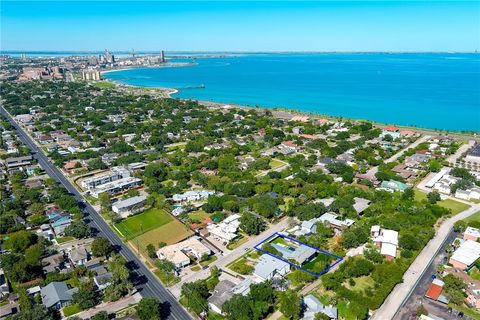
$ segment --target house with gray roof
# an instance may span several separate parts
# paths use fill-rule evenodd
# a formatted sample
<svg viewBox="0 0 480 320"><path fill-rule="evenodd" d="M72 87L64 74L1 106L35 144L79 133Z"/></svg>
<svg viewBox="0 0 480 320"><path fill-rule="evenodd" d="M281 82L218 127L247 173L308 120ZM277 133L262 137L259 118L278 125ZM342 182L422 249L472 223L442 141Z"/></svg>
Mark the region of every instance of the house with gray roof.
<svg viewBox="0 0 480 320"><path fill-rule="evenodd" d="M230 299L233 295L238 294L245 296L250 292L250 285L253 283L252 280L248 278L236 285L232 281L228 280L223 280L219 282L215 288L213 293L208 299L209 309L217 313L222 314L222 307L224 303Z"/></svg>
<svg viewBox="0 0 480 320"><path fill-rule="evenodd" d="M321 313L327 315L331 319L337 319L338 315L338 311L336 307L330 306L326 306L319 301L316 297L310 294L303 298L303 302L306 308L304 313L303 320L314 320L316 314Z"/></svg>
<svg viewBox="0 0 480 320"><path fill-rule="evenodd" d="M207 299L208 303L210 309L217 313L222 314L222 307L224 303L230 299L233 295L232 288L236 285L232 281L228 280L221 280L215 287L213 294Z"/></svg>
<svg viewBox="0 0 480 320"><path fill-rule="evenodd" d="M280 253L283 258L288 260L292 259L296 261L297 263L301 265L310 260L317 252L316 250L308 246L295 244L295 245L285 245L281 244L271 243L272 246ZM292 242L287 242L289 244Z"/></svg>
<svg viewBox="0 0 480 320"><path fill-rule="evenodd" d="M78 291L78 288L67 289L68 288L65 282L52 282L46 286L41 288L41 292L42 304L48 309L53 309L57 310L69 304L72 299L73 294Z"/></svg>
<svg viewBox="0 0 480 320"><path fill-rule="evenodd" d="M71 250L68 255L72 263L76 266L83 265L87 262L89 257L89 253L88 252L84 246L80 246Z"/></svg>
<svg viewBox="0 0 480 320"><path fill-rule="evenodd" d="M263 254L259 259L259 261L255 267L253 274L257 277L264 281L269 280L278 275L283 276L290 271L290 264L271 256L267 254Z"/></svg>

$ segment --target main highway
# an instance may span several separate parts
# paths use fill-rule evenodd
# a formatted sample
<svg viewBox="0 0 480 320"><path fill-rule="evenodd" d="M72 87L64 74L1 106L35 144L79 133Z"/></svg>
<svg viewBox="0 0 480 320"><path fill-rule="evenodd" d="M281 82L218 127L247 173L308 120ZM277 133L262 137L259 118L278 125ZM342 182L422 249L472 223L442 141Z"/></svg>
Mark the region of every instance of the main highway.
<svg viewBox="0 0 480 320"><path fill-rule="evenodd" d="M122 240L118 237L95 209L86 201L82 195L38 147L33 140L2 106L0 106L0 112L14 127L20 139L32 152L33 156L38 162L48 175L64 186L78 201L84 204L85 217L91 226L98 230L100 236L108 239L111 243L117 247L120 254L124 256L129 263L135 266L132 272L139 278L144 279L137 286L143 297L154 297L160 302L168 315L168 319L179 320L191 319L190 315L179 303L172 294L168 291L142 262Z"/></svg>

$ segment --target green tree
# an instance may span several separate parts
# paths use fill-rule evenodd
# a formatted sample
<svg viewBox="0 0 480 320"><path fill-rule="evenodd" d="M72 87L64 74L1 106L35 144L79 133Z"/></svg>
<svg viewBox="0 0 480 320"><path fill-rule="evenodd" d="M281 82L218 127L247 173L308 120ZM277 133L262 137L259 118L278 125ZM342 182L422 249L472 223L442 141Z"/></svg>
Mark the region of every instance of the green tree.
<svg viewBox="0 0 480 320"><path fill-rule="evenodd" d="M289 289L281 293L279 297L280 308L279 309L286 318L296 320L300 318L301 308L300 298L297 292Z"/></svg>
<svg viewBox="0 0 480 320"><path fill-rule="evenodd" d="M161 320L160 304L159 303L156 299L152 298L142 298L142 299L138 304L135 309L136 309L137 316L138 316L140 320Z"/></svg>
<svg viewBox="0 0 480 320"><path fill-rule="evenodd" d="M201 280L193 282L183 284L181 289L181 293L184 299L186 307L198 315L204 311L208 309L208 305L207 298L209 297L209 293L207 285L204 280Z"/></svg>
<svg viewBox="0 0 480 320"><path fill-rule="evenodd" d="M87 225L86 225L84 221L80 220L78 220L73 222L67 227L66 227L64 232L66 236L70 236L74 237L78 239L85 238L89 236L91 232L91 228Z"/></svg>
<svg viewBox="0 0 480 320"><path fill-rule="evenodd" d="M248 212L244 212L246 213L243 213L240 219L240 227L243 231L249 235L257 235L263 231L265 227L265 222L264 224L263 220Z"/></svg>
<svg viewBox="0 0 480 320"><path fill-rule="evenodd" d="M91 316L91 320L108 320L109 318L108 313L106 311L102 311L96 314L92 317Z"/></svg>
<svg viewBox="0 0 480 320"><path fill-rule="evenodd" d="M105 298L109 301L115 301L126 295L134 287L130 279L130 273L126 265L126 261L123 256L117 255L109 264L109 269L112 273L111 283L105 290Z"/></svg>
<svg viewBox="0 0 480 320"><path fill-rule="evenodd" d="M153 259L157 258L156 250L153 244L148 244L146 248L147 253L150 258Z"/></svg>
<svg viewBox="0 0 480 320"><path fill-rule="evenodd" d="M433 191L427 194L427 198L429 202L429 203L434 204L437 202L441 200L441 198L440 194L436 191Z"/></svg>
<svg viewBox="0 0 480 320"><path fill-rule="evenodd" d="M253 315L252 310L250 306L250 300L248 296L244 296L239 294L235 294L232 298L223 304L222 309L227 319L232 320L249 320L253 319Z"/></svg>
<svg viewBox="0 0 480 320"><path fill-rule="evenodd" d="M92 254L97 257L101 257L101 256L109 258L110 254L114 252L114 248L110 241L102 237L95 237L93 241L91 246Z"/></svg>

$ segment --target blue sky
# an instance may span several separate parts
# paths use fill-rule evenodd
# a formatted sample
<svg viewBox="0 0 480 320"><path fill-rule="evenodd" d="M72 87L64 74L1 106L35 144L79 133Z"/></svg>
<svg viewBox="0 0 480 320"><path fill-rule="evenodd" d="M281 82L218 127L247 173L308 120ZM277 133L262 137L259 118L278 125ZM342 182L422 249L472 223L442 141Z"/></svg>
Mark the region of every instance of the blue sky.
<svg viewBox="0 0 480 320"><path fill-rule="evenodd" d="M376 1L296 2L282 1L248 2L158 1L135 2L125 1L56 1L50 2L36 1L30 2L1 0L1 50L57 50L128 50L205 51L469 51L480 50L480 5L478 1L459 2L409 1Z"/></svg>

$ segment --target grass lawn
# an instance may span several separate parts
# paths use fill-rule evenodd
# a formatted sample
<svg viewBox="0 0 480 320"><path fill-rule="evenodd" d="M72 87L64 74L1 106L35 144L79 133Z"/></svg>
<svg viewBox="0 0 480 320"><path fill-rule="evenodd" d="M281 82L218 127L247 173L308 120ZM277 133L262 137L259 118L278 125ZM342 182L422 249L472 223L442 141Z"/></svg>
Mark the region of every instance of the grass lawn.
<svg viewBox="0 0 480 320"><path fill-rule="evenodd" d="M98 81L100 82L96 82L92 83L92 86L103 89L110 89L115 87L115 85L113 83L105 81Z"/></svg>
<svg viewBox="0 0 480 320"><path fill-rule="evenodd" d="M63 312L65 317L67 317L73 315L82 311L82 310L77 304L74 304L67 306L63 308Z"/></svg>
<svg viewBox="0 0 480 320"><path fill-rule="evenodd" d="M208 260L202 261L200 263L201 266L206 266L217 260L217 256L211 255L213 256L209 256Z"/></svg>
<svg viewBox="0 0 480 320"><path fill-rule="evenodd" d="M270 243L275 244L288 245L284 238L283 238L279 236L278 236L271 241L269 241Z"/></svg>
<svg viewBox="0 0 480 320"><path fill-rule="evenodd" d="M201 222L202 221L204 217L208 217L209 215L209 214L202 210L197 210L199 211L195 211L188 214L189 218L194 219L192 220L197 220Z"/></svg>
<svg viewBox="0 0 480 320"><path fill-rule="evenodd" d="M464 314L469 316L474 319L480 319L480 312L479 312L472 308L469 308L465 306L459 306L451 303L447 305L455 310L462 311Z"/></svg>
<svg viewBox="0 0 480 320"><path fill-rule="evenodd" d="M58 244L60 244L70 241L74 240L75 238L70 236L66 236L64 237L56 237L55 239Z"/></svg>
<svg viewBox="0 0 480 320"><path fill-rule="evenodd" d="M180 280L180 278L170 273L166 273L161 270L157 269L154 273L161 281L165 286L169 287L179 282Z"/></svg>
<svg viewBox="0 0 480 320"><path fill-rule="evenodd" d="M147 244L151 244L158 248L159 242L164 242L168 245L173 244L185 239L193 233L192 231L186 229L185 225L177 220L172 218L170 222L138 236L131 241L132 245L137 248L137 242L142 252L145 252Z"/></svg>
<svg viewBox="0 0 480 320"><path fill-rule="evenodd" d="M477 212L469 217L465 219L463 220L468 223L471 222L480 222L480 211L478 212Z"/></svg>
<svg viewBox="0 0 480 320"><path fill-rule="evenodd" d="M374 284L374 280L369 276L361 276L363 277L354 278L355 284L354 286L350 288L351 290L356 291L361 293L363 291L369 288L373 288L375 283ZM347 283L348 285L348 280Z"/></svg>
<svg viewBox="0 0 480 320"><path fill-rule="evenodd" d="M468 209L470 206L466 204L454 200L448 199L447 200L443 200L438 202L437 204L440 206L451 210L453 214L457 214L463 211Z"/></svg>
<svg viewBox="0 0 480 320"><path fill-rule="evenodd" d="M184 142L177 142L179 143L174 143L167 146L166 150L169 151L173 151L179 149L183 149L186 145L188 143Z"/></svg>
<svg viewBox="0 0 480 320"><path fill-rule="evenodd" d="M324 269L330 265L333 259L334 258L330 256L321 252L318 252L316 257L302 266L305 269L313 272L318 273L322 272ZM319 264L316 266L317 262Z"/></svg>
<svg viewBox="0 0 480 320"><path fill-rule="evenodd" d="M114 225L122 235L128 239L132 239L151 230L155 229L161 226L165 225L175 219L162 209L152 208L143 213L130 217Z"/></svg>
<svg viewBox="0 0 480 320"><path fill-rule="evenodd" d="M201 267L197 265L192 267L191 268L192 271L196 272L201 270Z"/></svg>
<svg viewBox="0 0 480 320"><path fill-rule="evenodd" d="M457 214L469 208L470 206L466 204L450 199L446 199L448 200L442 200L437 202L438 205L444 208L449 209L451 210L453 214ZM427 194L415 188L414 190L415 194L415 200L420 201L426 200L427 198Z"/></svg>
<svg viewBox="0 0 480 320"><path fill-rule="evenodd" d="M269 164L271 169L273 170L278 168L284 166L286 163L282 161L276 159L272 159Z"/></svg>
<svg viewBox="0 0 480 320"><path fill-rule="evenodd" d="M235 239L227 245L227 249L232 250L233 250L242 244L248 241L248 238L242 235L241 235Z"/></svg>
<svg viewBox="0 0 480 320"><path fill-rule="evenodd" d="M480 281L480 271L475 267L473 267L468 273L472 278L478 281Z"/></svg>

